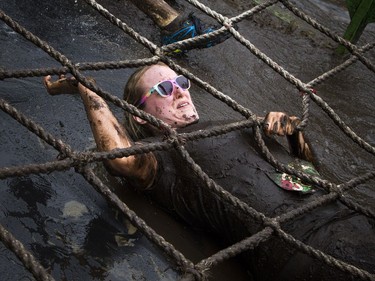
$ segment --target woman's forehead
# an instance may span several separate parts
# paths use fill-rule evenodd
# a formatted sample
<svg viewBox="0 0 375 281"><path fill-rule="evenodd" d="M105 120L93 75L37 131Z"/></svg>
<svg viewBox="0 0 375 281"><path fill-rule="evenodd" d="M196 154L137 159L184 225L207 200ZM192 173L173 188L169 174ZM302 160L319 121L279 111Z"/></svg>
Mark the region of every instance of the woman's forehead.
<svg viewBox="0 0 375 281"><path fill-rule="evenodd" d="M148 86L152 86L161 81L171 79L176 77L177 75L173 70L166 66L159 65L155 65L151 67L150 67L143 75L141 79L141 83L146 85Z"/></svg>

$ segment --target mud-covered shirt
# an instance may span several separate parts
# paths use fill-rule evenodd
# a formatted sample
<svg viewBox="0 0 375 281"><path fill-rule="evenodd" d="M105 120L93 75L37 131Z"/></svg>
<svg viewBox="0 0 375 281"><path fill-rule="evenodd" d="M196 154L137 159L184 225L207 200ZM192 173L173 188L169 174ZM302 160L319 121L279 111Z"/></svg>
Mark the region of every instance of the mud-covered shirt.
<svg viewBox="0 0 375 281"><path fill-rule="evenodd" d="M231 132L223 135L187 142L184 146L194 161L209 177L223 188L257 211L264 213L268 216L273 216L290 208L294 208L299 202L294 199L300 197L279 189L269 176L275 173L275 168L264 159L256 145L250 128L244 130ZM156 156L158 160L158 171L157 176L150 192L150 196L165 208L181 217L187 222L195 226L203 226L216 232L228 239L235 240L245 235L244 230L239 231L237 224L245 225L242 220L247 219L255 232L256 227L249 217L245 216L234 207L209 189L204 182L183 159L181 155L175 150L156 152ZM287 164L293 160L285 148L275 141L268 142L271 150L277 152L276 158L280 161ZM188 129L197 129L196 125Z"/></svg>
<svg viewBox="0 0 375 281"><path fill-rule="evenodd" d="M308 203L326 192L321 190L308 194L286 191L277 186L270 175L279 172L266 161L255 142L252 129L243 129L218 136L187 142L185 147L192 158L210 178L223 188L255 210L269 217L275 217ZM147 194L167 210L176 214L191 225L203 227L214 232L226 241L231 243L239 241L261 230L264 226L250 215L245 214L215 193L209 190L205 183L184 160L177 150L155 152L158 162L158 173L152 188ZM356 257L351 257L351 252L358 250L362 259L369 252L359 244L364 242L361 233L353 234L359 227L372 236L375 232L365 217L359 216L337 201L328 205L309 212L281 225L283 229L298 239L312 246L349 261L356 263ZM246 257L250 260L249 266L256 279L265 280L312 280L320 275L322 281L331 269L338 276L343 273L331 268L325 268L322 273L322 264L286 244L279 238L273 237ZM273 139L267 139L267 147L280 163L287 164L295 160L288 152L286 148ZM366 245L375 251L375 239ZM191 131L200 127L192 126Z"/></svg>

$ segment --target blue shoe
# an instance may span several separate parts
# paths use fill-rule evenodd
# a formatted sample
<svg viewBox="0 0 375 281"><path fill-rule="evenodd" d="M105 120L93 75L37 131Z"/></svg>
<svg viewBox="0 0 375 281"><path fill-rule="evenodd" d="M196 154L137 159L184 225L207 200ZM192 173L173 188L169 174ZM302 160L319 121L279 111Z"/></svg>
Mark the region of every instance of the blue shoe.
<svg viewBox="0 0 375 281"><path fill-rule="evenodd" d="M192 38L196 36L209 33L214 31L220 28L215 26L211 27L207 27L192 13L190 13L187 18L183 19L179 17L162 30L162 44L166 45L180 41L185 39ZM185 46L183 50L181 49L174 50L174 53L177 54L182 53L189 49L198 48L208 48L218 44L228 39L232 35L228 32L219 35L214 37L214 38L202 40L192 45L186 47Z"/></svg>

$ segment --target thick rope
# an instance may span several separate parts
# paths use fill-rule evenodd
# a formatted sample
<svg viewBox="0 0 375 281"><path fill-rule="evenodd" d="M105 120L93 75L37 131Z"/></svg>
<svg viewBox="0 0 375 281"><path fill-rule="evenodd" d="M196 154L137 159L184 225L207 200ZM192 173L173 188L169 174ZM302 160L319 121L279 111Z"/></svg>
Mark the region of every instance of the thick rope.
<svg viewBox="0 0 375 281"><path fill-rule="evenodd" d="M53 281L55 280L23 245L19 240L18 240L8 231L0 224L0 238L4 245L13 252L24 265L33 275L37 280L46 281Z"/></svg>
<svg viewBox="0 0 375 281"><path fill-rule="evenodd" d="M130 222L134 225L148 238L166 252L169 256L173 257L175 262L185 270L189 269L192 270L194 269L194 264L183 256L183 254L176 250L173 245L166 241L163 237L159 235L131 210L128 207L125 203L118 198L118 196L113 193L108 186L104 185L100 179L96 176L93 170L87 167L82 167L78 169L78 170L92 186L94 186L98 192L102 194L111 204L119 209L122 213L126 215Z"/></svg>
<svg viewBox="0 0 375 281"><path fill-rule="evenodd" d="M138 67L155 64L160 60L158 56L153 56L152 58L146 59L127 60L121 61L113 61L90 63L81 63L73 65L79 70L82 71L86 71L90 70L95 71L113 69L133 68ZM70 72L67 67L61 67L59 68L51 68L35 69L12 71L0 71L0 80L11 78L41 77L49 75L59 75L66 74Z"/></svg>
<svg viewBox="0 0 375 281"><path fill-rule="evenodd" d="M40 138L52 146L61 153L70 157L73 153L71 147L63 142L62 140L54 138L51 134L47 133L41 126L29 119L24 115L4 100L0 98L0 109L7 113L20 123L30 130L30 131L34 133Z"/></svg>
<svg viewBox="0 0 375 281"><path fill-rule="evenodd" d="M179 48L189 47L197 42L229 32L252 53L302 92L302 121L299 127L300 131L307 126L309 115L309 104L311 99L322 108L342 131L363 149L374 155L374 147L355 134L340 118L315 92L312 87L324 81L359 60L369 69L374 71L374 65L362 55L373 47L375 43L359 48L338 36L299 10L286 0L280 2L296 15L320 31L346 47L353 54L349 60L308 83L304 83L288 72L262 52L233 28L233 24L250 17L271 6L280 1L269 1L261 4L235 17L229 18L218 13L195 0L186 0L190 3L218 21L223 27L214 32L165 46L160 48L120 20L95 1L86 0L87 3L112 23L141 44L149 49L154 56L150 58L130 61L73 64L70 60L8 17L0 9L0 18L12 28L62 64L62 68L39 69L15 71L0 71L0 79L42 76L53 74L57 75L71 73L77 80L102 97L134 115L146 120L163 131L167 137L166 141L107 152L84 153L74 153L70 147L48 133L35 123L4 101L0 99L0 108L24 126L58 150L67 158L63 160L0 169L0 178L24 175L31 173L43 173L75 167L108 201L118 207L152 241L172 257L185 274L184 280L203 280L207 278L206 272L213 266L246 250L256 248L260 243L268 240L274 232L292 246L330 265L364 280L374 280L374 275L333 258L295 239L281 230L281 224L305 214L320 206L339 200L351 209L374 219L374 211L359 204L343 196L345 192L375 177L375 172L369 172L355 178L346 183L335 184L323 179L295 171L276 160L265 145L261 134L260 125L255 114L212 86L178 65L166 55L169 51ZM176 148L183 158L205 183L207 187L225 201L234 206L241 212L250 216L264 226L263 230L219 252L195 265L174 248L141 220L96 177L91 170L82 166L82 164L160 150L166 150ZM299 177L303 180L325 189L328 193L315 200L276 218L268 218L229 193L211 179L193 160L183 146L184 142L224 134L230 131L253 127L256 141L268 161L277 169ZM118 69L153 64L158 61L163 61L176 71L185 75L213 96L244 116L247 120L224 126L218 126L206 131L186 134L178 134L163 122L108 93L91 83L82 75L80 71L89 70ZM39 280L48 280L41 276L37 275Z"/></svg>
<svg viewBox="0 0 375 281"><path fill-rule="evenodd" d="M367 59L363 57L356 46L348 41L330 31L329 29L325 27L321 24L304 13L297 8L287 0L280 0L280 2L282 2L284 6L294 13L294 14L302 19L308 23L316 29L320 31L324 34L328 36L337 42L345 46L353 55L357 56L360 61L370 70L374 72L375 72L375 66Z"/></svg>

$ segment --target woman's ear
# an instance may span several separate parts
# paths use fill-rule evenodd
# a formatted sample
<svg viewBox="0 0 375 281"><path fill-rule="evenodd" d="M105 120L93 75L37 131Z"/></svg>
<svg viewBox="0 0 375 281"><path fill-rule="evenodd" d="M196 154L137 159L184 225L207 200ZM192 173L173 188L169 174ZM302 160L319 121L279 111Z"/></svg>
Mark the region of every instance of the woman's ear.
<svg viewBox="0 0 375 281"><path fill-rule="evenodd" d="M142 125L147 123L148 122L144 120L137 116L133 116L135 115L132 116L137 123L142 124Z"/></svg>

